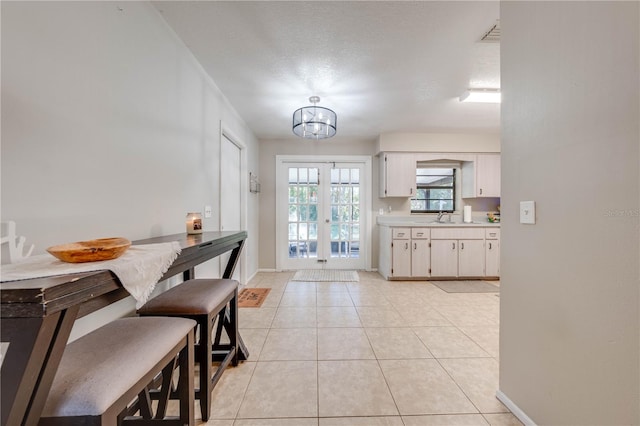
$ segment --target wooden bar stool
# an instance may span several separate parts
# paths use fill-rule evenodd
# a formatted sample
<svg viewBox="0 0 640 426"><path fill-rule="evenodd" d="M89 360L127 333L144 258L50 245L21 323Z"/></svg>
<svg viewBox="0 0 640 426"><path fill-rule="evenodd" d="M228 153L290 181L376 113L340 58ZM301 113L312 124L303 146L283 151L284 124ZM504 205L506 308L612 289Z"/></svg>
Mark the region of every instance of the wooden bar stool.
<svg viewBox="0 0 640 426"><path fill-rule="evenodd" d="M237 309L238 281L229 279L192 279L176 286L152 299L137 311L140 316L174 316L193 319L197 322L198 328L195 351L195 362L199 364L199 375L200 383L199 388L195 392L195 397L200 400L202 420L207 421L210 415L211 393L226 368L230 363L235 366L238 364L238 332ZM221 344L221 338L223 328L229 337L229 344ZM212 366L212 361L221 361L214 373ZM213 329L217 318L216 338L212 339Z"/></svg>

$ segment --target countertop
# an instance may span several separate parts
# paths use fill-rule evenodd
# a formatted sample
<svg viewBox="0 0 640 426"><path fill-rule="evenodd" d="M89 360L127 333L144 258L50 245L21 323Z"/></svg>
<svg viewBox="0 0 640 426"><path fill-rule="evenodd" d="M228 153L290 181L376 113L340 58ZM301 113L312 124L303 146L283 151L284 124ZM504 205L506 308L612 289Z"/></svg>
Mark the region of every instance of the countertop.
<svg viewBox="0 0 640 426"><path fill-rule="evenodd" d="M378 225L392 227L431 227L435 228L458 227L500 227L500 223L492 223L487 221L486 219L483 221L475 219L472 223L452 222L434 222L434 218L423 218L408 216L402 216L385 215L381 216L377 216L376 221Z"/></svg>

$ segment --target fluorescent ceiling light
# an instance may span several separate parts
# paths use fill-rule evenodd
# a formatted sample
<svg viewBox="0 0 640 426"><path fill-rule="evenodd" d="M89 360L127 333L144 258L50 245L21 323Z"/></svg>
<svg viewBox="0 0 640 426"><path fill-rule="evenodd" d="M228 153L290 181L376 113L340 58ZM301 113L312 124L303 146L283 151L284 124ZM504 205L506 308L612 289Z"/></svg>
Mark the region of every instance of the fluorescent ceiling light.
<svg viewBox="0 0 640 426"><path fill-rule="evenodd" d="M464 93L459 98L460 102L466 102L489 103L501 103L501 94L499 89L470 89Z"/></svg>

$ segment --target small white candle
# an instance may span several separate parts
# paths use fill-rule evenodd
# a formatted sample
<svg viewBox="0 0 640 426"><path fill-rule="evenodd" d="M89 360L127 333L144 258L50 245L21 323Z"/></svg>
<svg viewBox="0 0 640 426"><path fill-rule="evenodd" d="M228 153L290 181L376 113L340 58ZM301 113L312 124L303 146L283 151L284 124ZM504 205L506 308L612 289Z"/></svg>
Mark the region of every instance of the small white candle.
<svg viewBox="0 0 640 426"><path fill-rule="evenodd" d="M187 234L200 234L203 232L202 228L202 218L201 213L197 212L187 213L186 222Z"/></svg>

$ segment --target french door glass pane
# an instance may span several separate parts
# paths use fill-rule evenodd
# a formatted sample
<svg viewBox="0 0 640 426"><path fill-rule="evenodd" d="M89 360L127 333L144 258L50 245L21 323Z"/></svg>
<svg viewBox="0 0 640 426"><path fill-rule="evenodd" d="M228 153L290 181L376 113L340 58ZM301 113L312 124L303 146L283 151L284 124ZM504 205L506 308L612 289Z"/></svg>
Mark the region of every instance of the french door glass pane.
<svg viewBox="0 0 640 426"><path fill-rule="evenodd" d="M359 169L343 168L332 168L330 174L331 178L330 203L331 222L330 233L331 258L359 258Z"/></svg>
<svg viewBox="0 0 640 426"><path fill-rule="evenodd" d="M318 222L318 182L319 172L318 168L308 167L290 167L288 171L289 183L289 215L288 219L289 235L289 247L288 254L289 258L317 258Z"/></svg>

